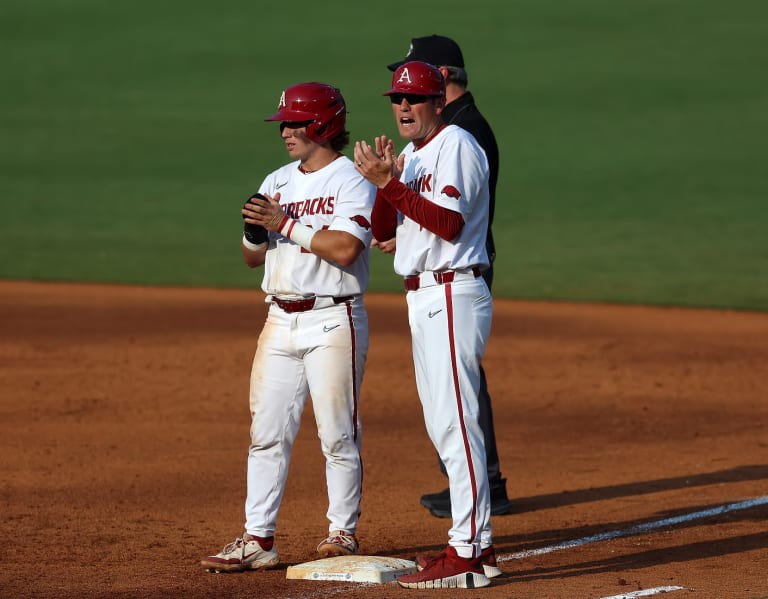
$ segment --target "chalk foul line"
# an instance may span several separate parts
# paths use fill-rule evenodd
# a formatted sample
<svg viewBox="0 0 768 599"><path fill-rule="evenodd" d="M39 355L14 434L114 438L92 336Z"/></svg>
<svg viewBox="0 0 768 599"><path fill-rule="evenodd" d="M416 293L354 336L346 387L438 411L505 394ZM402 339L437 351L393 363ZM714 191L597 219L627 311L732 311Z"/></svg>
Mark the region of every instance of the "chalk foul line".
<svg viewBox="0 0 768 599"><path fill-rule="evenodd" d="M685 590L685 587L673 586L664 586L650 589L646 589L602 598L603 599L631 599L639 597L643 597L680 590Z"/></svg>
<svg viewBox="0 0 768 599"><path fill-rule="evenodd" d="M542 555L591 543L646 533L662 528L696 520L768 504L768 496L724 505L712 508L633 526L626 529L606 532L560 543L545 547L517 552L511 554L497 555L497 561L502 562L515 559L522 559L534 556Z"/></svg>

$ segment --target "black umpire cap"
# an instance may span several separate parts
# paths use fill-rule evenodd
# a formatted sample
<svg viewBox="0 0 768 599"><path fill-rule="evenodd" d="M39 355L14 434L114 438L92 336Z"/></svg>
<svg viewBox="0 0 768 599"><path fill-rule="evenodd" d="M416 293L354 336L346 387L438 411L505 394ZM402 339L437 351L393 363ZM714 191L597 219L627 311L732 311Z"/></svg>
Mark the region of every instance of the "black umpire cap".
<svg viewBox="0 0 768 599"><path fill-rule="evenodd" d="M394 71L400 66L406 62L411 61L420 61L425 62L434 66L450 66L464 68L464 59L459 45L453 40L447 37L434 34L426 37L413 38L409 49L404 59L388 65L389 71Z"/></svg>

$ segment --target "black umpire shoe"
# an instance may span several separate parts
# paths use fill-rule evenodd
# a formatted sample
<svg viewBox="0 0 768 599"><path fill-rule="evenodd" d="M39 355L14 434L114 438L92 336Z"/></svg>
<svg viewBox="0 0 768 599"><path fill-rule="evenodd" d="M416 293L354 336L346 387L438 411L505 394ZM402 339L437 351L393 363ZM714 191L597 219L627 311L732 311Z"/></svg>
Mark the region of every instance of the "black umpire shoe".
<svg viewBox="0 0 768 599"><path fill-rule="evenodd" d="M450 490L447 488L442 491L437 493L423 495L420 500L421 505L427 508L433 516L440 518L451 518ZM506 514L510 512L512 507L512 503L508 498L506 488L506 479L503 478L490 484L491 511L491 515L497 516Z"/></svg>

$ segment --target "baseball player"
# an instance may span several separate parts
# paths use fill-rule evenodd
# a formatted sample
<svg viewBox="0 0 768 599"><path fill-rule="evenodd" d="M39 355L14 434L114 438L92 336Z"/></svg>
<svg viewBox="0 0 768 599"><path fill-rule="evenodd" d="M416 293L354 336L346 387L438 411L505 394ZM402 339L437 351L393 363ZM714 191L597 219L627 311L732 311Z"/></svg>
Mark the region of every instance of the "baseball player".
<svg viewBox="0 0 768 599"><path fill-rule="evenodd" d="M420 61L408 61L396 69L388 92L400 136L410 141L398 158L392 141L383 136L376 138L374 148L364 141L354 143L355 167L378 188L372 219L374 238L387 240L396 237L394 270L404 278L417 386L423 409L427 432L448 472L453 522L447 548L435 557L417 559L421 571L398 578L399 585L411 588L475 588L491 584L485 568L495 568L495 554L492 543L489 491L483 435L478 422L478 390L480 386L480 363L491 328L492 306L490 291L480 273L490 265L485 245L489 214L489 170L487 157L473 136L461 128L443 123L440 116L445 104L445 81L438 68Z"/></svg>
<svg viewBox="0 0 768 599"><path fill-rule="evenodd" d="M368 348L368 322L363 300L369 274L370 217L376 188L363 178L341 151L350 141L346 126L346 105L339 90L322 82L299 83L282 91L277 112L264 120L280 122L280 135L292 162L269 174L241 211L244 219L243 259L250 268L265 266L262 286L269 308L252 365L250 384L251 439L247 462L247 490L244 533L217 554L201 559L202 566L210 571L227 572L274 567L280 560L273 541L279 507L284 493L291 452L307 397L311 394L319 438L326 462L328 536L316 548L321 558L357 553L356 531L360 510L362 475L358 403Z"/></svg>

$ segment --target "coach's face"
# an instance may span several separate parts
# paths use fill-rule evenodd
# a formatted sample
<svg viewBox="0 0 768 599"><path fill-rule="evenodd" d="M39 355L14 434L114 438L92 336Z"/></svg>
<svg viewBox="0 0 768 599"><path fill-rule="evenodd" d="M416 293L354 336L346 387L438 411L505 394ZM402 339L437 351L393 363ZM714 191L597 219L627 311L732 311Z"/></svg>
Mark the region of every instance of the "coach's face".
<svg viewBox="0 0 768 599"><path fill-rule="evenodd" d="M442 120L440 116L444 106L444 98L407 94L396 93L389 96L399 133L402 137L411 141L417 146L433 135L442 125Z"/></svg>

